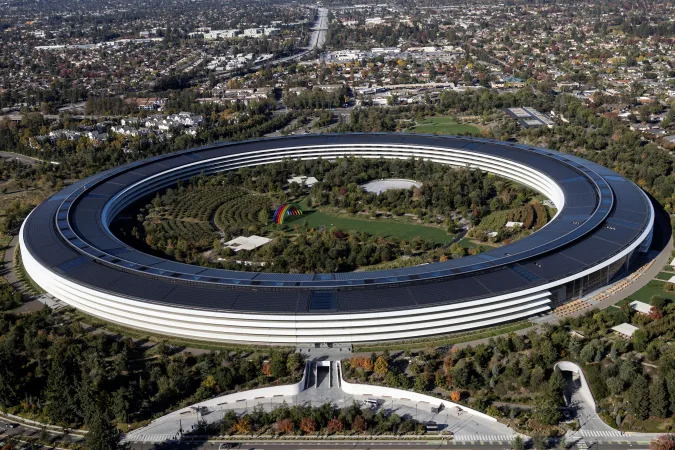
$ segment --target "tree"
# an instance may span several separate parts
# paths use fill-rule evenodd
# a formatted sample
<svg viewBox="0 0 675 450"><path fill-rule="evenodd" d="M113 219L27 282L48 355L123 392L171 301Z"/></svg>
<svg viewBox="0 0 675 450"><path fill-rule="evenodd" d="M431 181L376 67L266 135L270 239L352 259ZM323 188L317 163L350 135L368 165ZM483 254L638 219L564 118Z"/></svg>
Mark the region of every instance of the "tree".
<svg viewBox="0 0 675 450"><path fill-rule="evenodd" d="M276 423L276 427L278 432L280 433L289 434L293 432L294 430L294 424L292 420L290 419L282 419Z"/></svg>
<svg viewBox="0 0 675 450"><path fill-rule="evenodd" d="M343 431L343 424L341 420L336 417L334 417L328 422L327 427L327 431L330 433L338 433L342 431Z"/></svg>
<svg viewBox="0 0 675 450"><path fill-rule="evenodd" d="M386 360L383 356L379 356L376 361L374 365L374 372L381 376L385 376L387 374L388 370L388 364Z"/></svg>
<svg viewBox="0 0 675 450"><path fill-rule="evenodd" d="M556 425L561 419L561 415L559 408L562 398L560 398L550 388L536 399L534 411L536 416L540 422L546 425Z"/></svg>
<svg viewBox="0 0 675 450"><path fill-rule="evenodd" d="M650 409L649 386L647 381L643 375L637 375L629 391L628 397L630 409L637 419L642 420L647 419L649 415Z"/></svg>
<svg viewBox="0 0 675 450"><path fill-rule="evenodd" d="M7 339L0 350L0 405L8 407L17 403L17 392L19 392L22 386L21 373L20 368L22 367L21 360L21 355L17 352L7 348L11 340Z"/></svg>
<svg viewBox="0 0 675 450"><path fill-rule="evenodd" d="M315 432L317 428L317 424L316 424L315 420L310 417L305 417L301 420L300 427L300 428L303 432L307 434L311 434Z"/></svg>
<svg viewBox="0 0 675 450"><path fill-rule="evenodd" d="M544 436L537 434L536 434L532 436L532 448L536 450L543 450L547 448L547 440Z"/></svg>
<svg viewBox="0 0 675 450"><path fill-rule="evenodd" d="M559 369L555 369L549 381L549 388L551 389L552 395L562 398L566 384L566 383L561 371Z"/></svg>
<svg viewBox="0 0 675 450"><path fill-rule="evenodd" d="M258 214L258 222L263 225L267 225L269 221L269 219L270 213L265 209L261 209Z"/></svg>
<svg viewBox="0 0 675 450"><path fill-rule="evenodd" d="M93 450L113 450L119 448L119 445L121 436L120 432L110 420L108 411L103 405L101 401L98 401L98 407L92 409L89 422L87 423L89 430L85 438L87 448Z"/></svg>
<svg viewBox="0 0 675 450"><path fill-rule="evenodd" d="M73 376L76 369L71 366L70 362L66 357L64 348L59 349L54 346L53 351L54 355L47 380L47 387L46 392L47 406L46 411L53 422L67 425L76 423L81 420L78 414L76 386L73 380Z"/></svg>
<svg viewBox="0 0 675 450"><path fill-rule="evenodd" d="M663 418L668 417L669 403L669 399L665 381L663 378L657 378L651 383L649 391L650 407L651 415L656 417Z"/></svg>
<svg viewBox="0 0 675 450"><path fill-rule="evenodd" d="M665 434L661 435L650 443L650 450L675 450L675 435L671 434Z"/></svg>
<svg viewBox="0 0 675 450"><path fill-rule="evenodd" d="M512 445L511 446L512 450L525 450L525 443L521 437L520 436L516 436L516 438L512 441Z"/></svg>
<svg viewBox="0 0 675 450"><path fill-rule="evenodd" d="M417 391L422 392L426 391L429 383L429 380L426 373L422 372L423 373L419 373L415 379L414 385L414 389Z"/></svg>
<svg viewBox="0 0 675 450"><path fill-rule="evenodd" d="M287 368L289 373L293 374L299 371L302 367L302 356L298 353L294 352L287 356Z"/></svg>
<svg viewBox="0 0 675 450"><path fill-rule="evenodd" d="M453 390L450 394L450 400L456 403L460 401L461 397L461 392L457 390Z"/></svg>
<svg viewBox="0 0 675 450"><path fill-rule="evenodd" d="M632 339L633 345L636 351L641 352L646 349L649 342L649 337L647 331L643 329L639 329L634 332Z"/></svg>
<svg viewBox="0 0 675 450"><path fill-rule="evenodd" d="M272 351L270 357L270 374L275 378L281 378L287 375L287 371L286 356L283 352L279 351Z"/></svg>
<svg viewBox="0 0 675 450"><path fill-rule="evenodd" d="M351 427L351 430L357 432L361 432L365 431L366 427L366 422L363 416L359 415L354 420Z"/></svg>
<svg viewBox="0 0 675 450"><path fill-rule="evenodd" d="M250 434L252 430L252 427L250 421L246 418L240 418L233 426L232 431L236 434Z"/></svg>

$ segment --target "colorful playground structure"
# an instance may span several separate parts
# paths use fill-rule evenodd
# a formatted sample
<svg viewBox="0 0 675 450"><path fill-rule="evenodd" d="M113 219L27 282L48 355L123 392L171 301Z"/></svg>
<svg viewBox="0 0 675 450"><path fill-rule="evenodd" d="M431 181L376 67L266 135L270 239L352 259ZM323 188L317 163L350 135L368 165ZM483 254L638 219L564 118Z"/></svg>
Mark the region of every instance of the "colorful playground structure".
<svg viewBox="0 0 675 450"><path fill-rule="evenodd" d="M286 217L291 216L298 216L302 215L302 210L295 205L286 203L281 205L275 210L273 218L274 223L279 224L283 224Z"/></svg>

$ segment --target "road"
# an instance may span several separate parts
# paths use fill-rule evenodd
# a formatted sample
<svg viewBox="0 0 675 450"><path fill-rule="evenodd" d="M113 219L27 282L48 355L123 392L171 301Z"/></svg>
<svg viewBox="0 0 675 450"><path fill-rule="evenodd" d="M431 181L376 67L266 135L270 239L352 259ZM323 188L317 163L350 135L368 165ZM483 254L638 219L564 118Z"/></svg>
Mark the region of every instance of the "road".
<svg viewBox="0 0 675 450"><path fill-rule="evenodd" d="M508 443L469 442L441 441L424 441L408 442L380 440L374 442L342 441L337 442L325 441L291 441L287 442L255 440L245 442L231 441L220 441L206 442L202 441L190 442L175 442L165 445L147 444L133 444L129 447L134 450L157 450L172 449L217 450L221 448L268 450L311 449L343 449L350 448L364 450L385 448L394 450L409 449L429 449L452 448L490 450L508 450L512 448ZM649 443L597 443L593 441L585 441L586 446L571 445L570 449L581 448L592 450L607 450L620 449L649 450ZM568 440L568 445L572 444Z"/></svg>
<svg viewBox="0 0 675 450"><path fill-rule="evenodd" d="M65 434L59 431L54 431L30 425L20 424L0 417L0 448L7 437L24 440L28 438L35 439L40 439L51 443L51 447L42 447L45 448L53 448L56 443L69 443L71 444L81 442L82 436L78 434L71 433Z"/></svg>
<svg viewBox="0 0 675 450"><path fill-rule="evenodd" d="M316 49L321 49L325 43L328 26L328 8L319 8L316 21L312 27L312 32L309 41L309 46L300 52L292 55L280 58L264 61L248 68L248 71L253 71L261 69L269 65L273 66L302 59ZM221 78L226 76L241 69L237 69L232 71L215 72L216 76Z"/></svg>
<svg viewBox="0 0 675 450"><path fill-rule="evenodd" d="M309 49L312 50L317 49L321 49L325 43L327 30L328 30L328 9L324 8L318 8L317 20L312 28L312 33L310 37Z"/></svg>
<svg viewBox="0 0 675 450"><path fill-rule="evenodd" d="M92 115L74 114L70 116L74 120L83 120L87 119L97 121L108 119L116 119L122 117L113 115L110 116ZM23 120L23 114L15 112L15 113L8 114L3 116L0 116L0 120L6 119L8 120L17 122ZM60 114L43 114L43 118L47 120L57 120L60 118Z"/></svg>
<svg viewBox="0 0 675 450"><path fill-rule="evenodd" d="M12 152L0 151L0 158L15 160L29 165L36 165L40 163L46 162L50 162L45 160L24 155ZM54 162L50 163L54 164Z"/></svg>

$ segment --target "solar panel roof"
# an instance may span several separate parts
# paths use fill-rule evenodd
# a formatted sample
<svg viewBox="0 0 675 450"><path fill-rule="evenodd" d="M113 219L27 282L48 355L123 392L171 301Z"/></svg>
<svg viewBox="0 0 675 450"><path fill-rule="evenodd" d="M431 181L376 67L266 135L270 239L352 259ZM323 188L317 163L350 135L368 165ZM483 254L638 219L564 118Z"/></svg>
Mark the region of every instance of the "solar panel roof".
<svg viewBox="0 0 675 450"><path fill-rule="evenodd" d="M32 254L46 266L77 282L119 295L170 305L218 310L302 314L327 304L326 313L406 308L411 306L443 304L517 291L562 278L605 260L636 240L649 224L650 202L636 185L608 169L575 156L518 144L475 138L376 133L368 134L353 133L277 138L231 143L220 143L136 162L100 173L67 187L36 208L25 222L26 244ZM544 173L557 183L565 195L565 204L555 220L536 233L512 244L477 255L422 266L370 272L327 274L284 274L240 272L193 266L148 255L121 242L112 236L100 216L115 194L149 176L173 169L182 177L205 170L198 163L226 156L233 159L250 159L255 151L296 147L318 148L336 144L357 146L364 143L401 146L463 149L484 157L501 157ZM312 291L329 290L312 301ZM221 162L210 170L220 170Z"/></svg>

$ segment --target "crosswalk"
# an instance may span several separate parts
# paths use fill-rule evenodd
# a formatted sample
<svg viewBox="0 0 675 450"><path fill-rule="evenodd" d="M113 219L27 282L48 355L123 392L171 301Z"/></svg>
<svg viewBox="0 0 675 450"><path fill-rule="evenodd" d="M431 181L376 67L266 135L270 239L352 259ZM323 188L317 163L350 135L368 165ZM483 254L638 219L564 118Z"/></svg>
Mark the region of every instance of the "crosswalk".
<svg viewBox="0 0 675 450"><path fill-rule="evenodd" d="M129 442L138 442L159 443L175 439L178 437L174 434L143 434L141 435L128 435L125 440Z"/></svg>
<svg viewBox="0 0 675 450"><path fill-rule="evenodd" d="M619 431L614 430L608 431L585 430L581 430L574 433L586 437L620 437L624 435Z"/></svg>
<svg viewBox="0 0 675 450"><path fill-rule="evenodd" d="M464 442L468 441L475 442L485 442L506 441L510 441L515 439L515 435L488 435L468 434L464 435L460 434L455 434L452 440Z"/></svg>

